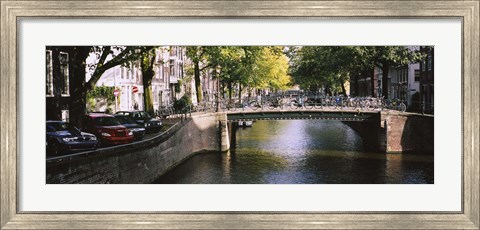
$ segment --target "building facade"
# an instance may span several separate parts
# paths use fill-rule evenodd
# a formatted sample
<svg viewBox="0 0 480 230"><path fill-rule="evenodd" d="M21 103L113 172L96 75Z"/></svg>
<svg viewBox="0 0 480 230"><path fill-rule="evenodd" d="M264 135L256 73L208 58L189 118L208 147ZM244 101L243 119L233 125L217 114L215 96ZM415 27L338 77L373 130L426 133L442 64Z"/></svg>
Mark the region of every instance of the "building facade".
<svg viewBox="0 0 480 230"><path fill-rule="evenodd" d="M124 110L144 110L143 100L144 88L143 90L142 74L138 63L132 63L130 67L118 65L108 70L104 73L96 84L96 86L102 86L113 87L118 90L118 94L116 97L115 102L108 103L103 101L105 99L95 98L95 107L88 109L92 111L106 111L107 109L114 112Z"/></svg>
<svg viewBox="0 0 480 230"><path fill-rule="evenodd" d="M420 77L420 95L423 111L429 113L434 113L434 47L430 46L420 46L420 52L426 56L424 60L420 64L420 69L419 73Z"/></svg>
<svg viewBox="0 0 480 230"><path fill-rule="evenodd" d="M171 105L175 100L180 98L185 93L181 86L184 75L185 48L177 46L162 46L155 49L155 59L153 69L155 73L152 79L151 85L152 99L154 111L156 114L162 107ZM127 66L116 66L106 71L97 83L96 86L108 86L113 87L119 91L115 105L108 108L112 111L129 110L145 110L144 102L145 90L143 84L143 80L142 71L139 63L131 63ZM97 103L97 111L105 111L105 103Z"/></svg>
<svg viewBox="0 0 480 230"><path fill-rule="evenodd" d="M388 80L388 94L390 99L396 98L401 100L410 108L417 106L418 107L420 103L421 80L424 75L423 86L424 84L423 91L427 93L424 97L425 104L429 103L427 98L433 98L433 58L430 58L429 62L427 57L425 64L425 70L421 70L421 63L411 63L406 65L394 66L389 67ZM383 97L382 87L383 75L382 68L375 66L373 73L374 82L372 84L372 77L367 74L364 74L356 79L352 80L353 88L352 95L359 96L366 96ZM418 46L410 46L407 48L413 51L421 51L422 48ZM428 67L428 63L432 63L431 73Z"/></svg>
<svg viewBox="0 0 480 230"><path fill-rule="evenodd" d="M163 107L170 106L176 100L180 99L186 93L186 82L183 81L185 76L185 67L186 51L185 47L179 46L163 46L156 49L156 57L154 69L155 75L152 81L153 106L156 112Z"/></svg>
<svg viewBox="0 0 480 230"><path fill-rule="evenodd" d="M394 98L402 100L406 105L410 107L414 104L419 104L419 100L415 98L415 93L419 93L420 77L420 63L410 63L410 64L393 67L390 69L389 74L391 80L390 91L390 98ZM410 51L415 52L420 50L420 47L416 46L409 46Z"/></svg>
<svg viewBox="0 0 480 230"><path fill-rule="evenodd" d="M72 49L68 47L47 47L46 48L46 120L58 120L69 121L70 113L70 109L72 105L71 92L73 81L73 70L70 62Z"/></svg>

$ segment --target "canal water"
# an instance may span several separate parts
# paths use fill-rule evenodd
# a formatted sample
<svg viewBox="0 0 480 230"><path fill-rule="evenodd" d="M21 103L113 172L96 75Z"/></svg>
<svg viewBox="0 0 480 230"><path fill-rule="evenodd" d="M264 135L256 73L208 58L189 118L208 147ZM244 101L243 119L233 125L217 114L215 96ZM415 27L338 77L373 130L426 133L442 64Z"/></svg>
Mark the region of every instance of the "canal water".
<svg viewBox="0 0 480 230"><path fill-rule="evenodd" d="M235 144L228 153L214 152L203 152L195 155L158 179L155 183L164 184L430 184L434 183L434 156L420 153L398 154L390 154L370 152L364 147L361 137L353 130L342 122L315 120L282 120L280 121L262 121L254 122L251 128L240 128L237 132L237 138Z"/></svg>

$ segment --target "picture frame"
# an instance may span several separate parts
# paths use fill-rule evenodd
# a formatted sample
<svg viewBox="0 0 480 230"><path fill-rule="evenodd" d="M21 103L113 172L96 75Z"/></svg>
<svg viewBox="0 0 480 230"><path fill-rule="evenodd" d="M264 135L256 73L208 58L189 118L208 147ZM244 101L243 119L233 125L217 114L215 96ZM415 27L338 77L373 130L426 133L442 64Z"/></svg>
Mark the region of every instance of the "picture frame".
<svg viewBox="0 0 480 230"><path fill-rule="evenodd" d="M479 88L479 1L407 1L388 1L224 1L8 1L1 0L1 49L0 124L1 153L0 164L1 185L0 192L1 210L0 229L84 229L88 228L105 229L109 228L124 229L273 229L329 229L333 228L384 229L423 228L446 229L476 229L480 228L479 197L479 120ZM85 17L159 17L157 16L177 18L208 17L215 18L304 18L374 18L379 20L389 18L461 18L463 43L462 56L463 71L462 90L462 149L463 162L462 169L462 212L443 212L419 213L411 212L391 213L363 212L245 212L123 212L117 213L93 212L22 212L18 210L19 196L17 188L18 170L19 134L17 130L19 116L17 107L18 97L18 46L17 41L18 19L26 17L38 18Z"/></svg>

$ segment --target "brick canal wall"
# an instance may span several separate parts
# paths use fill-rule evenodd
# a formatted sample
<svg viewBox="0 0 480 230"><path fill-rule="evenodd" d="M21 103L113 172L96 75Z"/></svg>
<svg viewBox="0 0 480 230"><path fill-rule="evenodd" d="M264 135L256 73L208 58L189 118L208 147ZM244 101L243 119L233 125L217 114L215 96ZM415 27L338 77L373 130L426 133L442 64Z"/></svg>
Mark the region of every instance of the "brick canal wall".
<svg viewBox="0 0 480 230"><path fill-rule="evenodd" d="M94 151L63 157L59 157L47 160L47 171L46 184L53 184L59 183L66 184L93 184L97 183L102 184L135 184L150 183L176 165L187 159L197 152L207 150L219 150L228 147L221 143L229 140L221 140L221 136L229 135L220 129L221 124L226 124L226 118L225 114L204 114L202 115L195 115L183 122L178 123L166 132L149 140L145 140L127 145L112 147Z"/></svg>
<svg viewBox="0 0 480 230"><path fill-rule="evenodd" d="M429 153L433 153L434 147L434 117L432 116L408 113L388 112L379 113L378 121L358 122L343 122L346 124L358 133L362 137L365 146L369 151L392 152L402 152Z"/></svg>
<svg viewBox="0 0 480 230"><path fill-rule="evenodd" d="M434 153L434 116L405 113L382 113L382 126L385 130L386 142L386 152L405 152L428 153Z"/></svg>

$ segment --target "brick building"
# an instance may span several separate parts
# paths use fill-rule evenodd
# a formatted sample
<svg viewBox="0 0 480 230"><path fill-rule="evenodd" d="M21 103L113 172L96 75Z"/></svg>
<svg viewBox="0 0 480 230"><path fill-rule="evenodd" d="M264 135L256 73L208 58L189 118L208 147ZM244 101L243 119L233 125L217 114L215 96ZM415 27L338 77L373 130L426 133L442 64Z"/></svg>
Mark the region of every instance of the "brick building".
<svg viewBox="0 0 480 230"><path fill-rule="evenodd" d="M424 111L428 113L434 113L434 47L430 46L421 46L420 49L421 52L427 56L420 64L420 89L421 101L423 105Z"/></svg>

